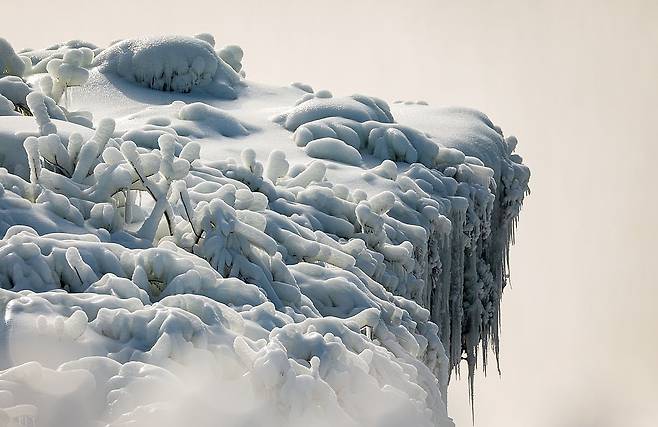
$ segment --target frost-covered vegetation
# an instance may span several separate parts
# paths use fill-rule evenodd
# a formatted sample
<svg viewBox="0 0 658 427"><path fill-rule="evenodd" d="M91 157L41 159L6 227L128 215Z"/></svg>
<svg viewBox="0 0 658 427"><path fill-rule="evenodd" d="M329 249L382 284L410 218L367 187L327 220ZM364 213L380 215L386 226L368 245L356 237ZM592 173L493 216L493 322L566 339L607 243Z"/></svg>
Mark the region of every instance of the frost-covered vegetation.
<svg viewBox="0 0 658 427"><path fill-rule="evenodd" d="M216 50L213 36L203 33L193 37L161 37L119 41L104 49L80 40L16 53L7 41L0 40L0 102L0 308L5 322L0 332L0 423L40 419L40 425L174 426L183 424L214 425L221 416L231 425L377 425L452 426L445 407L449 377L465 358L471 382L480 353L486 365L489 346L497 359L500 298L509 276L508 252L523 199L528 190L529 171L515 151L516 143L476 110L432 108L424 103L393 104L368 96L335 97L300 83L276 89L245 80L242 50L233 44Z"/></svg>
<svg viewBox="0 0 658 427"><path fill-rule="evenodd" d="M216 96L221 93L224 97L235 98L235 87L240 81L239 70L241 55L231 49L223 56L230 62L226 62L213 49L212 39L199 37L163 36L154 38L130 39L118 42L101 52L94 61L94 65L104 72L116 73L126 79L150 88L165 91L190 92L194 87L212 86Z"/></svg>

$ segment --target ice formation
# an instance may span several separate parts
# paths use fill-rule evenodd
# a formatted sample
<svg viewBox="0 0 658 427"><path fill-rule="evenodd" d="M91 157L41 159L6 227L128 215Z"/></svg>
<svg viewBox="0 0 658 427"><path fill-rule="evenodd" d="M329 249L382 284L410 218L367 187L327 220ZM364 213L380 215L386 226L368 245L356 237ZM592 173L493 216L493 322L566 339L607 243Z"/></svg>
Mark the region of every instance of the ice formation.
<svg viewBox="0 0 658 427"><path fill-rule="evenodd" d="M433 108L423 103L388 103L369 96L337 97L299 82L287 87L269 87L244 79L242 50L234 45L215 51L215 39L207 33L191 37L162 37L120 41L104 49L80 40L17 54L7 43L0 45L0 64L31 64L0 81L0 308L4 321L0 334L0 424L52 426L213 425L221 418L231 425L376 425L453 426L446 409L449 375L466 359L471 382L480 352L485 364L490 346L497 360L500 298L509 276L508 251L529 180L529 171L515 151L516 137L506 136L484 115L473 110ZM59 95L73 85L81 112L68 112Z"/></svg>

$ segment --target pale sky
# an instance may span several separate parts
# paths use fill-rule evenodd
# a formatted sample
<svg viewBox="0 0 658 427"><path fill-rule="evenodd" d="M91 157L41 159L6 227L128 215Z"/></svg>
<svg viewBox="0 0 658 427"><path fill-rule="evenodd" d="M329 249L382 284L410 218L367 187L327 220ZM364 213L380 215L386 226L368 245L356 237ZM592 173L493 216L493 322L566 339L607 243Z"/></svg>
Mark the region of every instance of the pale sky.
<svg viewBox="0 0 658 427"><path fill-rule="evenodd" d="M423 99L434 105L464 105L481 109L507 133L519 137L518 150L532 170L531 193L522 213L512 258L512 287L505 290L502 318L502 377L476 378L476 427L654 427L658 420L658 282L653 271L658 236L655 162L658 150L655 126L658 114L658 1L514 1L293 1L279 2L249 1L71 1L65 2L3 0L0 33L16 47L40 47L79 37L103 46L113 39L150 34L211 32L219 44L241 44L249 79L278 84L302 81L337 94L363 93L388 99ZM450 413L461 427L471 425L465 383L454 380L449 397Z"/></svg>

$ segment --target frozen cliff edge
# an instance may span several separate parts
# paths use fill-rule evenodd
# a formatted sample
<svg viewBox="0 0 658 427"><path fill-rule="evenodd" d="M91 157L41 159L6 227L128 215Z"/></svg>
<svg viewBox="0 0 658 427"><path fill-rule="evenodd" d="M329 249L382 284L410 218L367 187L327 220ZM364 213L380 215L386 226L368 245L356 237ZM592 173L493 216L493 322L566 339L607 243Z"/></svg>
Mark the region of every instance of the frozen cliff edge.
<svg viewBox="0 0 658 427"><path fill-rule="evenodd" d="M136 425L140 426L211 425L220 418L230 425L383 425L452 426L445 404L450 375L465 358L472 385L479 352L486 366L489 347L498 360L499 304L509 276L508 253L531 173L514 151L517 143L479 111L432 107L423 102L392 103L359 94L342 98L297 82L287 87L265 86L245 79L242 50L235 45L217 49L212 35L172 36L120 41L105 49L77 40L44 49L17 51L0 38L0 271L0 421L31 420L41 426Z"/></svg>

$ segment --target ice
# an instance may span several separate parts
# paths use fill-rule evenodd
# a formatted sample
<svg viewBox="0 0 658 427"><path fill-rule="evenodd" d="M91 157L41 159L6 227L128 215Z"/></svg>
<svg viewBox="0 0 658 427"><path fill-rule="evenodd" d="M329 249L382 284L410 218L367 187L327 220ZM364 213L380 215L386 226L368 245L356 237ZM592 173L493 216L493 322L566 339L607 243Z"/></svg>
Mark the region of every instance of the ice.
<svg viewBox="0 0 658 427"><path fill-rule="evenodd" d="M0 420L37 419L50 426L186 425L191 413L200 427L225 422L229 425L426 425L453 426L446 410L447 384L465 358L471 385L480 355L485 363L490 346L497 360L501 295L509 277L508 250L528 186L529 170L515 151L519 141L502 133L484 114L468 109L442 109L415 102L389 104L377 98L358 95L343 97L299 83L284 87L265 86L242 78L242 49L232 45L215 51L215 39L207 33L193 37L170 36L120 41L105 49L79 40L21 53L32 65L26 73L1 78L0 157L0 313L6 321L0 329ZM51 97L74 84L76 112L70 112Z"/></svg>

